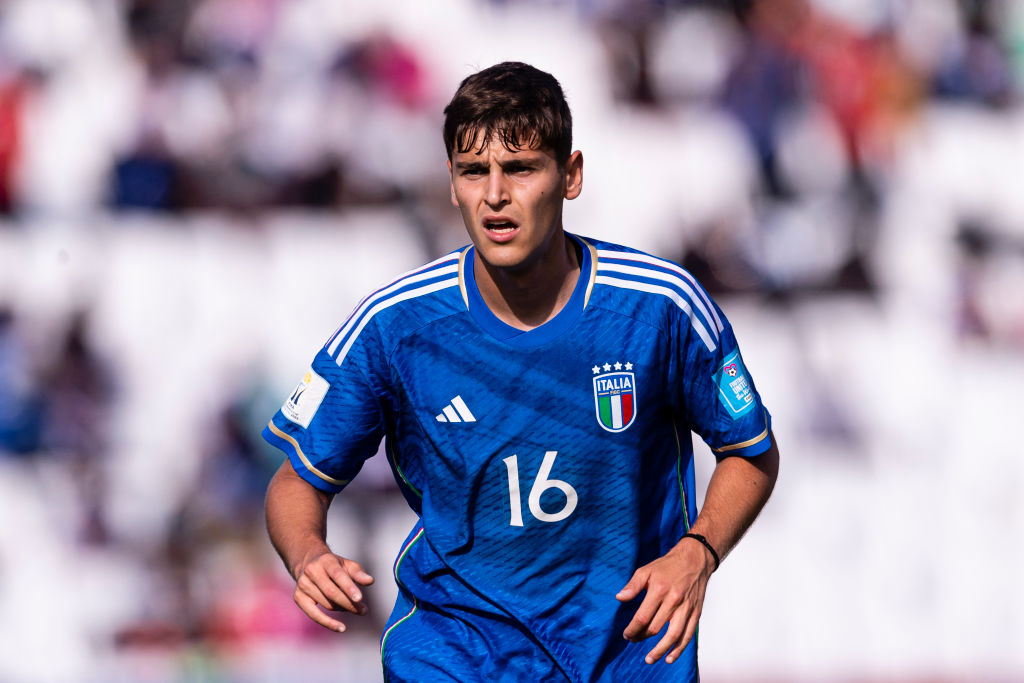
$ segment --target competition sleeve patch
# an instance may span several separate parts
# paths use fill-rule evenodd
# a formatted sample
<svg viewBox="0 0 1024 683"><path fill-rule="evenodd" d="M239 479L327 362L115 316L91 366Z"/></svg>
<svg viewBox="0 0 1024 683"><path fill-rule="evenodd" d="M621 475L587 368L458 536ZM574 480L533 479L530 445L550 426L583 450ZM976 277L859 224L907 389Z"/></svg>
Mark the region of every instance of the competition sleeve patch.
<svg viewBox="0 0 1024 683"><path fill-rule="evenodd" d="M719 399L728 410L733 419L738 419L754 408L755 400L752 387L739 352L737 349L727 356L721 367L714 375L714 380L718 387Z"/></svg>
<svg viewBox="0 0 1024 683"><path fill-rule="evenodd" d="M307 429L311 421L325 397L329 387L329 383L311 368L305 374L300 382L281 408L282 413L287 419Z"/></svg>

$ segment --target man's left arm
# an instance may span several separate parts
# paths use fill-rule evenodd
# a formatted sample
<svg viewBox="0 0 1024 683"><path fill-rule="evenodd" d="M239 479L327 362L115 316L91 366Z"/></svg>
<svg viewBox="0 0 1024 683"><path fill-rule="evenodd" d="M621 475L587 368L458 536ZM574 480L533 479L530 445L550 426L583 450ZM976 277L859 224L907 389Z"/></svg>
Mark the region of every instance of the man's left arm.
<svg viewBox="0 0 1024 683"><path fill-rule="evenodd" d="M646 590L646 595L623 635L633 643L657 635L668 622L667 632L645 658L650 665L667 654L666 661L671 664L679 657L694 634L702 609L707 583L716 566L711 552L698 540L684 536L665 556L637 569L630 580L616 596L622 602L630 601ZM689 532L702 535L723 559L732 549L752 523L768 500L777 478L779 463L779 452L773 434L769 450L754 457L731 456L720 459L711 477L701 512Z"/></svg>

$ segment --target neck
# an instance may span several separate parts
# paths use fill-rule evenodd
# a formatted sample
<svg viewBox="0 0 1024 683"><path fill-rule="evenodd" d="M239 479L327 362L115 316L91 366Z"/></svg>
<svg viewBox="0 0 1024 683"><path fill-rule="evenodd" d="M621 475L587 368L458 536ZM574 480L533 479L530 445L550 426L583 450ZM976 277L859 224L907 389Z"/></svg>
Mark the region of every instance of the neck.
<svg viewBox="0 0 1024 683"><path fill-rule="evenodd" d="M527 330L534 329L555 317L570 299L580 275L580 261L571 238L560 231L553 240L551 248L546 251L537 262L514 270L490 266L481 259L479 252L475 251L474 270L476 283L482 298L494 315L507 324L518 329Z"/></svg>

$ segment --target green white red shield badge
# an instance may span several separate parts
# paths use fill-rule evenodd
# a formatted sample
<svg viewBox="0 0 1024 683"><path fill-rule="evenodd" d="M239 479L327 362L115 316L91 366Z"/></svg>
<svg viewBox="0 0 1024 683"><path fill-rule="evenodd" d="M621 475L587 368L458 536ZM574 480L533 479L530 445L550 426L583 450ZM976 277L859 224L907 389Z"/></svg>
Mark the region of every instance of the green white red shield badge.
<svg viewBox="0 0 1024 683"><path fill-rule="evenodd" d="M610 432L622 432L634 422L636 415L636 386L634 373L626 371L611 371L612 365L605 364L606 371L600 372L601 366L595 366L593 381L596 415L600 426ZM615 363L616 370L623 367L621 363ZM625 367L632 370L632 363L627 363Z"/></svg>

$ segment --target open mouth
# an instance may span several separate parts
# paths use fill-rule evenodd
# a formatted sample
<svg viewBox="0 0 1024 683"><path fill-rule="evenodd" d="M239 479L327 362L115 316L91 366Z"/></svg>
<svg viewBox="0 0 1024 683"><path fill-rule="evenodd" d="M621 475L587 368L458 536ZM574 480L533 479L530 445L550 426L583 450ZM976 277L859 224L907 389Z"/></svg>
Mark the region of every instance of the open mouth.
<svg viewBox="0 0 1024 683"><path fill-rule="evenodd" d="M510 220L500 219L486 219L484 222L485 229L496 234L507 234L512 232L518 228L517 224Z"/></svg>

